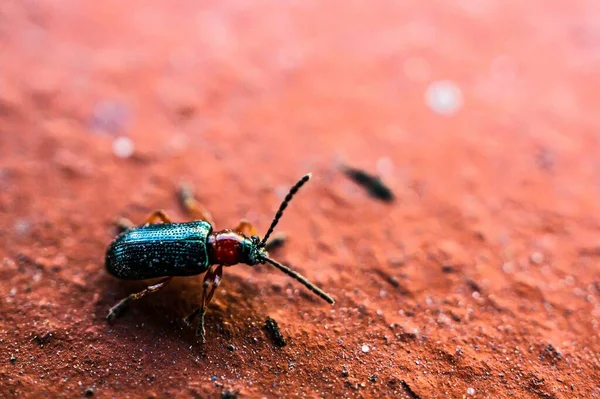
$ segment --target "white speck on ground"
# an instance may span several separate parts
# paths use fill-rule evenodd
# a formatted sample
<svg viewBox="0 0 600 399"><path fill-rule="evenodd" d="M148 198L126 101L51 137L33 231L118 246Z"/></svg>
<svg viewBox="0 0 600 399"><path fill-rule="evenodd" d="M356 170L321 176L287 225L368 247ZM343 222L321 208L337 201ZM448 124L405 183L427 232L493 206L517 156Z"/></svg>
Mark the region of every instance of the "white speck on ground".
<svg viewBox="0 0 600 399"><path fill-rule="evenodd" d="M425 95L427 106L438 114L449 116L453 115L460 110L463 104L463 99L462 92L458 86L454 82L447 80L437 81L433 82L427 87Z"/></svg>
<svg viewBox="0 0 600 399"><path fill-rule="evenodd" d="M121 136L116 138L113 142L113 152L117 157L122 158L129 158L134 153L135 147L133 141L129 137Z"/></svg>

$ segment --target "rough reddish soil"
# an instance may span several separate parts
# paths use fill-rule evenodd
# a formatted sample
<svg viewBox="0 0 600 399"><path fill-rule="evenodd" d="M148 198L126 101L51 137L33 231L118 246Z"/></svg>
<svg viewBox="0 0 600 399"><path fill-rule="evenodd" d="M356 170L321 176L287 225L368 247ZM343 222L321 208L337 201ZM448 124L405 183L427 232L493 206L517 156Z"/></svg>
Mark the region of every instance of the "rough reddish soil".
<svg viewBox="0 0 600 399"><path fill-rule="evenodd" d="M600 219L599 94L600 90L600 7L592 1L522 1L396 2L252 2L170 1L91 2L67 1L5 1L0 8L0 288L0 397L229 397L237 397L600 398ZM119 282L104 271L104 250L114 235L112 221L119 215L141 222L150 211L162 207L176 220L187 220L174 195L181 180L194 182L199 199L213 214L217 228L232 227L245 216L264 233L285 191L298 177L311 170L315 176L290 207L279 226L291 239L274 257L300 271L338 299L331 307L270 266L229 268L207 316L208 343L202 345L179 320L198 303L202 277L179 279L164 291L135 303L113 326L105 323L106 312L118 299L145 286L145 282ZM381 174L398 198L392 205L375 200L338 172L340 161ZM450 80L462 90L462 107L449 116L435 113L424 100L429 83ZM267 315L277 321L288 344L279 349L263 330ZM112 145L119 135L132 139L136 153L126 159L115 156Z"/></svg>

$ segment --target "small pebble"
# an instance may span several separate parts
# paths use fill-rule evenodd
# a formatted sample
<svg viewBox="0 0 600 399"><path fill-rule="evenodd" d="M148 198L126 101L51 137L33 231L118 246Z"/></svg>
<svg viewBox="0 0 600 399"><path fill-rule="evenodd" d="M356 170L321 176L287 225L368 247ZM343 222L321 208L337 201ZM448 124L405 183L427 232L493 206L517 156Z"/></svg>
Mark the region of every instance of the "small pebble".
<svg viewBox="0 0 600 399"><path fill-rule="evenodd" d="M231 351L235 351L237 349L234 345L230 344L227 347L227 349Z"/></svg>
<svg viewBox="0 0 600 399"><path fill-rule="evenodd" d="M228 391L230 390L226 390L221 393L221 399L237 399L238 397L236 392Z"/></svg>
<svg viewBox="0 0 600 399"><path fill-rule="evenodd" d="M17 358L13 355L11 354L10 361L10 362L14 364L15 362L16 364Z"/></svg>
<svg viewBox="0 0 600 399"><path fill-rule="evenodd" d="M530 257L530 261L535 264L539 265L543 263L544 261L544 256L543 254L539 252L534 252Z"/></svg>
<svg viewBox="0 0 600 399"><path fill-rule="evenodd" d="M369 377L369 381L373 383L377 382L378 377L376 375L372 375Z"/></svg>
<svg viewBox="0 0 600 399"><path fill-rule="evenodd" d="M349 373L346 367L344 366L343 365L341 373L342 377L348 377Z"/></svg>
<svg viewBox="0 0 600 399"><path fill-rule="evenodd" d="M135 147L133 141L129 137L121 136L116 138L113 142L113 153L119 158L129 158L134 152Z"/></svg>
<svg viewBox="0 0 600 399"><path fill-rule="evenodd" d="M19 219L14 223L14 227L15 229L17 234L22 235L26 234L30 231L31 225L31 224L28 220L24 219Z"/></svg>
<svg viewBox="0 0 600 399"><path fill-rule="evenodd" d="M361 349L363 351L361 352L367 353L371 350L370 349L368 345L364 344Z"/></svg>
<svg viewBox="0 0 600 399"><path fill-rule="evenodd" d="M472 395L474 395L475 394L475 390L472 388L468 388L467 390L467 394Z"/></svg>
<svg viewBox="0 0 600 399"><path fill-rule="evenodd" d="M267 316L264 327L267 333L273 342L276 346L281 347L285 346L287 343L280 330L276 321L273 319Z"/></svg>
<svg viewBox="0 0 600 399"><path fill-rule="evenodd" d="M84 393L85 397L90 397L94 395L94 389L92 388L87 388Z"/></svg>

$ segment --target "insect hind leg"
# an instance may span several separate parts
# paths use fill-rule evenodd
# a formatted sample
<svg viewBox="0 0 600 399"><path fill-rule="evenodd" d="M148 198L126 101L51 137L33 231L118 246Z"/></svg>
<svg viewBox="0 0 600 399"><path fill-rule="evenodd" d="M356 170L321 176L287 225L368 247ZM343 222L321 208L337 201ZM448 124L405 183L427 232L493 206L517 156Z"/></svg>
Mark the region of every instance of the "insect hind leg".
<svg viewBox="0 0 600 399"><path fill-rule="evenodd" d="M162 289L170 282L173 277L166 277L157 283L153 285L149 286L140 292L131 294L121 300L109 310L107 317L106 317L109 322L114 320L118 316L119 316L126 307L131 300L136 300L140 299L149 294L154 293Z"/></svg>

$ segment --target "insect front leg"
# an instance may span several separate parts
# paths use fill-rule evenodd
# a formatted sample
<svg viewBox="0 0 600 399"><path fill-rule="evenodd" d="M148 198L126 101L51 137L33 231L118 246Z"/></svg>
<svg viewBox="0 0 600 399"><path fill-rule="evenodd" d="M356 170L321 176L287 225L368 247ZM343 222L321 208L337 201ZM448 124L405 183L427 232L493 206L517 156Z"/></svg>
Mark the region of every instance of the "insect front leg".
<svg viewBox="0 0 600 399"><path fill-rule="evenodd" d="M265 248L268 251L274 250L280 248L284 244L287 239L287 235L284 233L276 233L267 241ZM238 225L233 230L243 234L249 237L254 236L258 236L258 233L256 229L250 222L243 218Z"/></svg>
<svg viewBox="0 0 600 399"><path fill-rule="evenodd" d="M179 192L179 198L182 205L188 214L189 214L196 220L201 220L209 222L210 224L214 224L212 216L209 211L200 204L195 198L193 191L193 187L188 183L184 183L180 185Z"/></svg>
<svg viewBox="0 0 600 399"><path fill-rule="evenodd" d="M154 293L162 289L171 281L172 277L166 277L156 284L150 286L140 292L131 294L121 300L114 306L109 310L107 317L107 321L112 321L120 314L130 301L140 299L149 294Z"/></svg>
<svg viewBox="0 0 600 399"><path fill-rule="evenodd" d="M239 223L233 230L237 232L241 233L249 237L254 236L258 236L258 233L254 226L248 221L246 219L242 219Z"/></svg>
<svg viewBox="0 0 600 399"><path fill-rule="evenodd" d="M211 267L206 273L204 278L202 295L201 298L201 305L197 308L189 315L184 319L185 323L189 325L195 316L198 315L198 321L196 335L200 337L203 343L206 343L205 334L205 327L204 320L207 307L213 297L216 290L222 279L223 267L219 265L214 268Z"/></svg>

